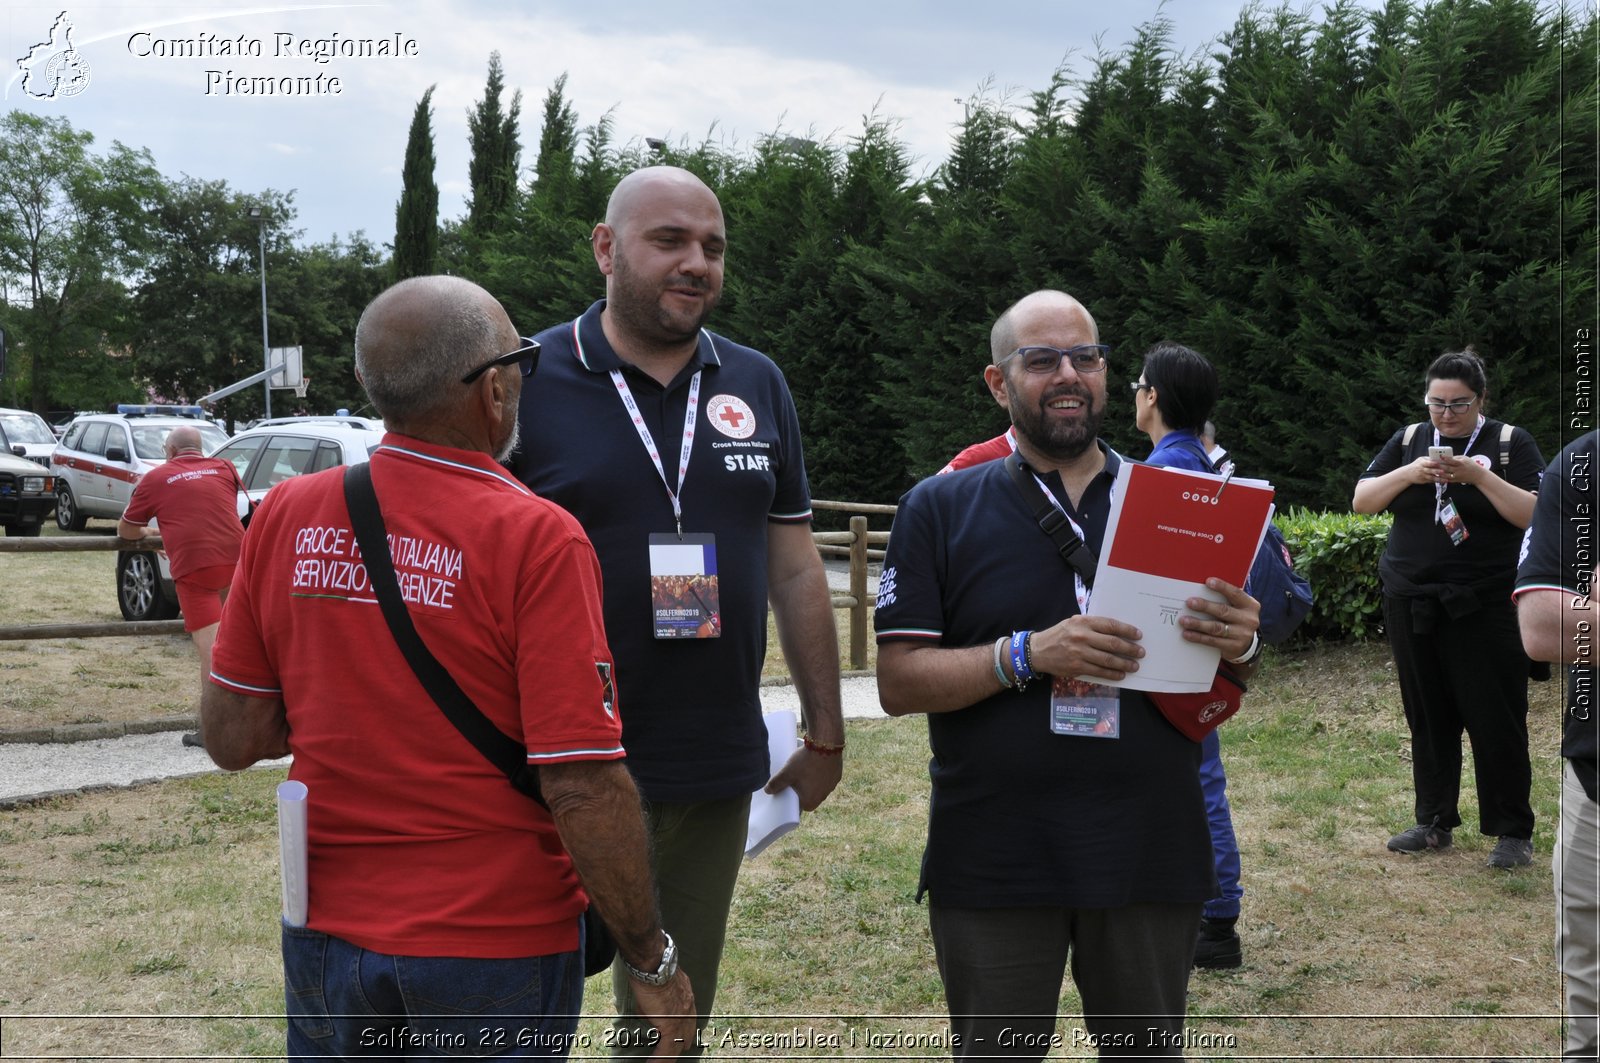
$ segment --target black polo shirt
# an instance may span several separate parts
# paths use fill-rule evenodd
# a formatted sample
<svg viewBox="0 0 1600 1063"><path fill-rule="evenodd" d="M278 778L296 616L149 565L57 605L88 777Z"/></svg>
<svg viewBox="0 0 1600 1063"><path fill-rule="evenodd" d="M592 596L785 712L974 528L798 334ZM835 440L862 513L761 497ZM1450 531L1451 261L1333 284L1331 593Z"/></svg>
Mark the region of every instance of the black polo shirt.
<svg viewBox="0 0 1600 1063"><path fill-rule="evenodd" d="M958 711L928 715L932 801L921 887L936 905L962 907L1049 905L1109 907L1146 902L1201 902L1217 893L1212 850L1198 774L1200 746L1172 728L1142 693L1126 690L1120 696L1121 736L1115 739L1055 735L1050 728L1050 683L1036 680L1023 692L1007 690ZM946 647L988 646L1017 629L1044 629L1078 612L1071 571L1037 523L1000 460L922 481L901 500L885 560L875 619L878 640L919 642ZM1101 550L1119 458L1104 445L1106 469L1089 484L1074 515L1095 553ZM1066 504L1058 477L1051 473L1045 483Z"/></svg>
<svg viewBox="0 0 1600 1063"><path fill-rule="evenodd" d="M524 384L520 410L521 444L511 470L536 493L565 507L579 520L596 549L603 573L605 631L616 662L618 699L629 766L648 800L705 801L751 793L770 778L758 689L766 649L767 529L771 522L807 524L811 510L797 415L783 375L766 355L704 330L693 359L666 388L618 357L601 329L602 299L581 317L538 334L543 349L537 373ZM648 535L676 531L671 499L609 374L620 368L675 489L691 379L701 372L696 430L681 495L684 532L714 534L722 627L719 639L655 639L650 583Z"/></svg>
<svg viewBox="0 0 1600 1063"><path fill-rule="evenodd" d="M1518 593L1530 590L1555 590L1572 598L1586 598L1592 593L1591 574L1600 557L1597 552L1596 524L1600 511L1600 433L1591 432L1566 447L1544 473L1533 521L1528 531L1516 579ZM1591 799L1596 799L1600 783L1600 712L1595 685L1597 668L1570 667L1562 749ZM1592 639L1600 640L1600 632L1589 632Z"/></svg>

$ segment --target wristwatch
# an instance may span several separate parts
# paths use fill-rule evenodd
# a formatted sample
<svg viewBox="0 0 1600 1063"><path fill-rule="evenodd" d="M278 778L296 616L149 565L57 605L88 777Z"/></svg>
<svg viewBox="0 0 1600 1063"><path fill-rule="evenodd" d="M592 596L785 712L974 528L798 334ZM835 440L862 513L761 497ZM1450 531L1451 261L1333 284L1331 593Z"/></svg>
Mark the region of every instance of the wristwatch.
<svg viewBox="0 0 1600 1063"><path fill-rule="evenodd" d="M662 933L665 940L665 946L659 963L655 972L645 972L624 960L625 967L632 978L642 983L653 986L663 986L672 980L678 969L678 955L676 944L667 932L663 928Z"/></svg>

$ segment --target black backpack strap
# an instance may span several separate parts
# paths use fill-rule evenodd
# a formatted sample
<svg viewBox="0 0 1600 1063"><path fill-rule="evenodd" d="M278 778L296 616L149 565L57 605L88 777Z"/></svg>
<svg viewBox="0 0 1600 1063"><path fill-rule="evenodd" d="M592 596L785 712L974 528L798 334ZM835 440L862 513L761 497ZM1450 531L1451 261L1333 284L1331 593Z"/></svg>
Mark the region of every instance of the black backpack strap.
<svg viewBox="0 0 1600 1063"><path fill-rule="evenodd" d="M506 775L516 789L544 805L539 791L537 769L527 763L526 747L501 731L481 712L427 647L414 626L399 589L387 541L386 530L372 483L369 463L347 465L343 478L345 500L370 582L395 641L420 683L455 728L488 760Z"/></svg>
<svg viewBox="0 0 1600 1063"><path fill-rule="evenodd" d="M1004 461L1007 470L1040 527L1054 542L1059 553L1081 578L1086 588L1092 588L1098 559L1073 529L1065 514L1047 497L1017 453L1013 452Z"/></svg>

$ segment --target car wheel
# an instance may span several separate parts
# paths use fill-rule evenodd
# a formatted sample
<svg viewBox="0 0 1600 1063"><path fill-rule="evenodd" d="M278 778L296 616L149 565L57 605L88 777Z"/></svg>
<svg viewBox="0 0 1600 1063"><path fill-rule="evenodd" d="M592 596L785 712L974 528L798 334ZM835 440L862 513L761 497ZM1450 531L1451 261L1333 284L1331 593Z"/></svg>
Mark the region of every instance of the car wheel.
<svg viewBox="0 0 1600 1063"><path fill-rule="evenodd" d="M59 528L66 531L80 531L84 529L87 517L80 512L71 489L64 481L58 488L55 518Z"/></svg>
<svg viewBox="0 0 1600 1063"><path fill-rule="evenodd" d="M41 534L42 524L10 524L5 526L6 536L25 537L37 537Z"/></svg>
<svg viewBox="0 0 1600 1063"><path fill-rule="evenodd" d="M178 605L164 592L156 555L150 551L124 551L119 554L117 569L117 589L119 605L124 618L129 621L141 621L170 619L178 615Z"/></svg>

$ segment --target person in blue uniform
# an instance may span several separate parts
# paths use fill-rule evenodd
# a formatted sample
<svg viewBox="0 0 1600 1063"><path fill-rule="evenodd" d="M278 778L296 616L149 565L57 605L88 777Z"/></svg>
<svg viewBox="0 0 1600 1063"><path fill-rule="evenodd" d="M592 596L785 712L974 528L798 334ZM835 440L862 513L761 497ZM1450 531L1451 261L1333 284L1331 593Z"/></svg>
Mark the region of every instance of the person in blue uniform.
<svg viewBox="0 0 1600 1063"><path fill-rule="evenodd" d="M1203 438L1221 389L1214 368L1201 354L1175 342L1160 342L1147 351L1138 380L1132 383L1136 426L1150 438L1154 447L1146 463L1208 473L1216 470ZM1220 730L1212 730L1202 741L1201 778L1221 895L1206 902L1193 963L1202 969L1236 968L1242 964L1242 943L1236 929L1244 891L1241 884L1241 858L1227 793L1227 779L1221 756Z"/></svg>
<svg viewBox="0 0 1600 1063"><path fill-rule="evenodd" d="M1139 668L1141 631L1113 619L1081 615L1088 593L1038 524L1003 461L992 461L920 482L900 502L880 582L876 620L880 701L890 715L926 714L932 751L929 830L917 896L927 898L936 959L947 997L956 1057L1043 1058L1056 1041L1055 1014L1067 964L1082 1000L1088 1035L1103 1055L1180 1057L1187 987L1203 903L1218 892L1199 776L1200 746L1171 726L1144 694L1129 689L1096 698L1096 725L1058 727L1052 699L1079 696L1069 676L1119 679ZM1101 550L1119 457L1097 437L1106 406L1107 353L1088 310L1066 293L1041 290L1021 299L995 322L984 380L1015 426L1018 454L1093 550ZM1245 659L1257 642L1258 604L1239 588L1211 579L1226 602L1192 598L1181 622L1186 639L1218 648L1224 658Z"/></svg>
<svg viewBox="0 0 1600 1063"><path fill-rule="evenodd" d="M521 445L511 468L531 489L572 512L594 544L603 572L604 620L614 659L627 762L646 801L663 919L693 986L702 1029L711 1013L734 885L742 859L751 793L794 786L806 811L817 809L841 779L844 735L840 704L838 649L831 596L810 529L810 498L797 416L784 377L769 357L703 327L720 297L728 242L720 204L711 189L686 170L660 165L633 172L618 184L591 242L607 295L579 317L541 332L540 388L524 389L519 419ZM801 704L806 740L787 763L769 765L759 692L769 600ZM613 971L620 1020L619 1055L649 1054L625 971Z"/></svg>

